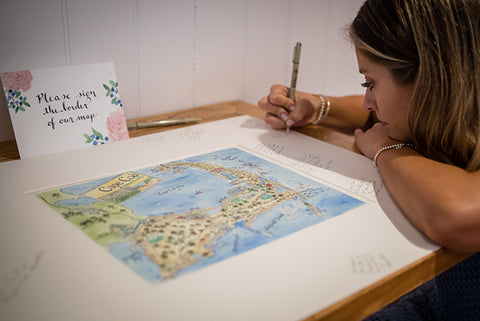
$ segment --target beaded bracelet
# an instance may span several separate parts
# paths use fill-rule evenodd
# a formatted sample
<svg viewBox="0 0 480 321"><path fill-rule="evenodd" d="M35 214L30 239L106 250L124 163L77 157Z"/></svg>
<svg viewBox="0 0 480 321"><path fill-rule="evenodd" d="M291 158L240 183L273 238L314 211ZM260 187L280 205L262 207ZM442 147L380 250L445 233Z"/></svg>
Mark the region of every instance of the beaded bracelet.
<svg viewBox="0 0 480 321"><path fill-rule="evenodd" d="M320 95L318 95L321 101L321 106L319 114L317 118L317 119L312 123L316 125L319 123L328 115L330 108L331 103L327 96L326 102L324 96Z"/></svg>
<svg viewBox="0 0 480 321"><path fill-rule="evenodd" d="M404 147L409 147L416 150L416 148L413 144L405 143L396 143L398 144L394 144L383 147L379 149L375 155L373 160L376 167L378 167L377 164L377 159L382 152L395 148L396 149L400 149Z"/></svg>

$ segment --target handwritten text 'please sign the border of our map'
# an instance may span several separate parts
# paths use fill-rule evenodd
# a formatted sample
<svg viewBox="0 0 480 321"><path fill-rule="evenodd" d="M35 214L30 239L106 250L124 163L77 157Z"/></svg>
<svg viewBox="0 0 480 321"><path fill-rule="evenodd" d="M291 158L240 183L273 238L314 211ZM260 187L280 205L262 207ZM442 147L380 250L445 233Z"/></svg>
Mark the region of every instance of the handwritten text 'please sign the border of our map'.
<svg viewBox="0 0 480 321"><path fill-rule="evenodd" d="M88 120L93 121L97 114L88 112L89 107L89 105L95 97L96 99L98 94L93 90L81 90L74 96L69 93L59 95L51 96L44 92L37 95L38 104L48 104L43 110L43 116L50 116L47 125L53 130L55 130L57 124L61 125L72 124L78 121L84 121ZM66 112L75 113L79 111L82 112L87 111L87 113L85 113L78 115L67 115L61 114Z"/></svg>

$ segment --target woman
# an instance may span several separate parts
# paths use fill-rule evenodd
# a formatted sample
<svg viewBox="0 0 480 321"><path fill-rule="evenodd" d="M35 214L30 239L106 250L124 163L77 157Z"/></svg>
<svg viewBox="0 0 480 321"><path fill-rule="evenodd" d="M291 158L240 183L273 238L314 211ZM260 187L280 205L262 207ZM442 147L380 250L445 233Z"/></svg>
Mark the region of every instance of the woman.
<svg viewBox="0 0 480 321"><path fill-rule="evenodd" d="M265 121L274 128L296 127L317 123L335 127L354 134L356 144L363 154L374 161L391 195L414 224L435 242L452 250L473 253L480 249L480 0L366 0L349 28L349 35L355 47L359 70L366 78L362 86L366 88L364 96L329 97L298 92L296 102L288 98L288 88L277 84L272 87L269 95L259 101L258 106L266 112ZM436 297L427 300L440 311L425 314L448 320L480 320L480 254L475 255L438 277L419 290L429 294L436 293ZM467 314L461 315L452 301L442 304L450 295L444 293L442 286L449 284L461 289L458 295L465 294L465 286L475 283L475 295L462 310ZM453 277L465 268L472 270L461 285L452 283Z"/></svg>

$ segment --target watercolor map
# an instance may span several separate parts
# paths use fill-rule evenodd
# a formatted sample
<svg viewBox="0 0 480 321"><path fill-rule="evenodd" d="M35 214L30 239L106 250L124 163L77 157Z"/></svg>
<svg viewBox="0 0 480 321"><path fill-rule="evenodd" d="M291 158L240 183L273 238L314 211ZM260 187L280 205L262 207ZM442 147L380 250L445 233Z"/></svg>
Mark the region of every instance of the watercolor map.
<svg viewBox="0 0 480 321"><path fill-rule="evenodd" d="M37 197L87 235L95 242L147 281L156 283L175 278L229 258L346 212L363 204L360 200L273 163L237 148L229 148L155 166L127 172L114 176L38 193Z"/></svg>

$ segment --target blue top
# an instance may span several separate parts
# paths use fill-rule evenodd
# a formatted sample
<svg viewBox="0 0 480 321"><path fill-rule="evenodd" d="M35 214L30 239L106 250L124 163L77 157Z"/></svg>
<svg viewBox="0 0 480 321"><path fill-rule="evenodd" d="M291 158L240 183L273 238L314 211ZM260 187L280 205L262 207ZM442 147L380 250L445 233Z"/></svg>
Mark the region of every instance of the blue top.
<svg viewBox="0 0 480 321"><path fill-rule="evenodd" d="M467 259L452 267L418 288L402 297L390 305L366 318L364 321L378 321L382 320L397 321L471 321L480 320L480 252L478 252Z"/></svg>

